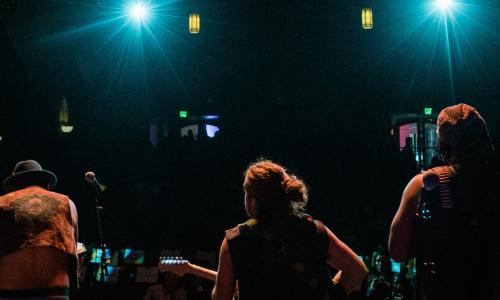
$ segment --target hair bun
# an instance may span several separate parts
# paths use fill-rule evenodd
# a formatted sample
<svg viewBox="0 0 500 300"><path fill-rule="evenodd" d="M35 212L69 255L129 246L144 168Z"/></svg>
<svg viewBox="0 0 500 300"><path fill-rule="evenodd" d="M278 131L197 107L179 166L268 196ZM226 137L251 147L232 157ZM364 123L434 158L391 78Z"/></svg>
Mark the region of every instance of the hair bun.
<svg viewBox="0 0 500 300"><path fill-rule="evenodd" d="M295 176L288 174L285 168L280 165L268 160L259 160L249 166L245 174L244 189L252 198L256 199L257 207L256 215L258 220L266 222L273 222L273 218L279 218L290 213L295 214L303 210L307 203L307 189L304 183Z"/></svg>
<svg viewBox="0 0 500 300"><path fill-rule="evenodd" d="M307 188L303 182L303 181L297 178L296 176L292 175L285 179L284 183L284 191L287 197L290 202L302 202L305 204L307 201Z"/></svg>

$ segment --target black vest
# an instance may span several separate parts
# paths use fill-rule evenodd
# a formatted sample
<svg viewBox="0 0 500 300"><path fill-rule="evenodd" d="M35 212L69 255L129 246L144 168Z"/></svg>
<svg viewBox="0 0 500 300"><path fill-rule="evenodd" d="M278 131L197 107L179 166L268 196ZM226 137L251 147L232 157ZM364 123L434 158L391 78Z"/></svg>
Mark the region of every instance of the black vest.
<svg viewBox="0 0 500 300"><path fill-rule="evenodd" d="M443 166L424 172L424 185L418 205L416 233L417 255L417 300L496 300L494 294L495 285L499 284L498 272L500 229L500 212L499 208L500 200L499 194L500 178L497 174L485 168Z"/></svg>
<svg viewBox="0 0 500 300"><path fill-rule="evenodd" d="M271 233L265 230L253 219L226 232L235 276L239 283L239 300L309 300L318 299L325 300L332 299L329 294L332 286L328 267L326 263L326 258L329 242L324 225L308 216L300 217L290 216L286 223L285 230Z"/></svg>

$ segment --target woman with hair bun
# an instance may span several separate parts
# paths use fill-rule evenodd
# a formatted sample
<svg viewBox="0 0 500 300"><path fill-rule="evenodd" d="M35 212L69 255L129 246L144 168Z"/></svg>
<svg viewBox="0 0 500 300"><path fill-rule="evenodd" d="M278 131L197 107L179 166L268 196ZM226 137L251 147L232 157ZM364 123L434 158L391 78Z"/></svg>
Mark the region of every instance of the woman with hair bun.
<svg viewBox="0 0 500 300"><path fill-rule="evenodd" d="M239 299L264 300L296 300L332 299L331 290L333 286L329 271L328 264L339 270L333 282L341 285L347 294L359 290L366 275L366 267L351 249L336 237L327 227L304 212L308 199L307 188L302 180L293 175L288 174L285 168L269 160L259 160L249 166L245 173L243 188L245 193L244 206L250 219L246 222L226 231L226 234L221 246L216 284L211 298L218 300L229 300L233 298L237 280L239 289Z"/></svg>

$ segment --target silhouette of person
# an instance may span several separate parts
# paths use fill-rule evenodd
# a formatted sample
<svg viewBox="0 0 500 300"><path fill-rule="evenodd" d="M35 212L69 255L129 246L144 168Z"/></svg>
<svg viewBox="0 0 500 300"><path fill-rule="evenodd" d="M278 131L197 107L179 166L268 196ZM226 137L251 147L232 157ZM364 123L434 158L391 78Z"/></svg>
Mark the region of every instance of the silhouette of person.
<svg viewBox="0 0 500 300"><path fill-rule="evenodd" d="M292 175L288 174L285 168L269 160L259 160L249 166L246 171L243 187L245 193L244 206L250 219L246 222L226 231L226 236L221 245L216 283L213 293L213 300L231 300L235 290L235 283L238 279L239 295L241 299L275 300L324 299L328 297L332 284L327 267L327 263L341 271L334 277L334 282L341 285L348 294L361 288L362 282L366 275L366 267L351 249L341 241L324 225L303 212L307 201L307 189L303 181Z"/></svg>
<svg viewBox="0 0 500 300"><path fill-rule="evenodd" d="M389 241L390 254L396 261L403 261L416 256L417 272L416 299L457 300L487 300L500 299L500 237L498 233L500 229L499 187L500 177L489 161L493 148L486 123L477 110L467 104L460 104L444 108L438 116L437 124L439 156L445 165L433 168L415 176L408 184L402 195L400 206L392 222ZM484 258L494 263L489 266L484 265Z"/></svg>
<svg viewBox="0 0 500 300"><path fill-rule="evenodd" d="M390 259L389 255L386 250L381 249L377 249L372 255L372 259L371 264L370 271L367 278L367 291L366 293L367 299L374 300L383 300L389 298L391 294L393 277L392 268Z"/></svg>

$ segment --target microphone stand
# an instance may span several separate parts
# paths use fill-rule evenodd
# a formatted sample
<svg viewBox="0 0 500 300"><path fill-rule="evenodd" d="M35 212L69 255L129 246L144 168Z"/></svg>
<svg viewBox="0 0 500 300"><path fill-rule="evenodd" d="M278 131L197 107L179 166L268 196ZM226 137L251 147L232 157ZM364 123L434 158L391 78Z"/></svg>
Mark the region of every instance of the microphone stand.
<svg viewBox="0 0 500 300"><path fill-rule="evenodd" d="M99 269L99 282L104 284L105 280L105 276L108 276L108 272L107 267L110 263L110 257L106 255L106 244L104 240L103 228L102 215L103 207L101 202L102 191L97 190L95 195L96 211L98 230L98 238L99 243L98 248L103 252L100 258Z"/></svg>

